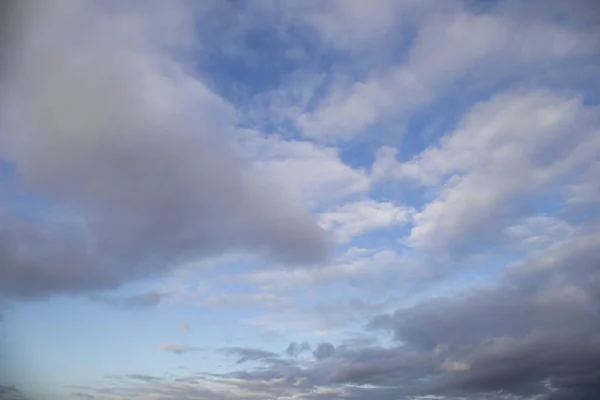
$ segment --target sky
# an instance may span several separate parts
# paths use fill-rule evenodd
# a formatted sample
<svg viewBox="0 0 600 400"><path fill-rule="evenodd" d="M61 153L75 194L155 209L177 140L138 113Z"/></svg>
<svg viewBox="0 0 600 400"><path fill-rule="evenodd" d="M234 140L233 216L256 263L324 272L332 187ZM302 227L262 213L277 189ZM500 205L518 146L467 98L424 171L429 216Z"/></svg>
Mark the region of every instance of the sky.
<svg viewBox="0 0 600 400"><path fill-rule="evenodd" d="M61 400L460 400L595 400L600 390L600 8L594 0L283 0L124 0L59 0L43 2L6 0L0 7L0 399Z"/></svg>

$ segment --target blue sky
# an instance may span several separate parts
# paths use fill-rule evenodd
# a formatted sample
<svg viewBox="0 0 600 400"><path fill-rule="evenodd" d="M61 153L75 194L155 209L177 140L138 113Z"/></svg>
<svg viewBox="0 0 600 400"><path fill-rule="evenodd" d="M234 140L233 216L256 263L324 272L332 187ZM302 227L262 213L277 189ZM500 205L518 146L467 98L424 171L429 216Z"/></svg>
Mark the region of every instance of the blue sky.
<svg viewBox="0 0 600 400"><path fill-rule="evenodd" d="M599 7L592 1L342 0L308 1L66 1L5 6L6 39L1 63L0 172L0 385L14 385L29 398L106 400L263 399L516 399L520 400L591 399L600 388L593 382L600 370L599 304L600 90Z"/></svg>

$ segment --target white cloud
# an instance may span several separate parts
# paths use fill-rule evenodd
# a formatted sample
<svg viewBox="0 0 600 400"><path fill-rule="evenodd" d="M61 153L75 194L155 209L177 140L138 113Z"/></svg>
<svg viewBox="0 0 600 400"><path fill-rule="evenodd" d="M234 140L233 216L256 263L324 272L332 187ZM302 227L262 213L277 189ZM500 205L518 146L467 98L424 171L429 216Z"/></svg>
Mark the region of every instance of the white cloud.
<svg viewBox="0 0 600 400"><path fill-rule="evenodd" d="M334 232L338 241L342 243L348 242L353 238L369 232L394 226L400 226L408 222L413 211L410 207L396 205L391 202L380 202L370 199L347 204L342 205L331 211L321 214L319 220L322 227L327 230Z"/></svg>
<svg viewBox="0 0 600 400"><path fill-rule="evenodd" d="M317 30L324 41L342 49L355 49L371 43L376 39L381 38L397 21L397 10L407 3L393 0L381 0L368 3L357 1L334 0L325 2L319 1L300 2L290 7L290 12L294 12L297 19L313 27Z"/></svg>
<svg viewBox="0 0 600 400"><path fill-rule="evenodd" d="M253 131L248 130L240 132L238 145L240 151L251 160L258 171L264 176L269 176L297 196L305 200L311 207L323 202L328 202L342 199L347 196L365 193L370 189L371 182L367 172L361 169L352 168L341 161L338 148L321 146L307 141L285 140L274 135L266 135Z"/></svg>
<svg viewBox="0 0 600 400"><path fill-rule="evenodd" d="M293 270L286 270L282 269L258 271L249 275L243 275L244 279L256 284L268 292L289 289L287 288L309 285L320 285L360 278L372 278L392 269L396 268L400 269L406 257L391 250L364 249L358 248L350 248L330 264L319 268L297 268Z"/></svg>
<svg viewBox="0 0 600 400"><path fill-rule="evenodd" d="M398 118L427 104L440 95L448 85L471 72L477 72L474 78L481 77L489 84L494 77L504 76L513 66L527 66L536 61L560 59L566 56L594 51L593 35L569 31L564 28L538 22L529 24L516 24L512 19L491 14L476 15L466 11L433 14L421 28L411 49L406 63L370 77L364 81L332 88L328 96L323 99L314 111L304 113L298 117L297 124L305 136L323 141L349 140L376 121L380 122L391 116Z"/></svg>
<svg viewBox="0 0 600 400"><path fill-rule="evenodd" d="M566 174L575 174L595 159L600 145L596 109L584 107L580 98L563 95L547 91L534 91L525 93L519 92L498 95L472 108L454 132L442 138L440 142L404 163L394 161L389 150L382 151L374 169L378 173L402 179L414 179L426 185L441 186L437 196L414 216L414 224L408 242L421 249L436 249L457 253L468 252L495 236L517 216L528 215L528 204L535 204L540 190L549 187Z"/></svg>
<svg viewBox="0 0 600 400"><path fill-rule="evenodd" d="M507 227L503 230L507 237L513 240L519 245L529 248L534 248L543 246L560 241L564 240L576 233L576 228L570 225L564 221L557 218L546 215L538 215L536 216L528 217L516 224Z"/></svg>
<svg viewBox="0 0 600 400"><path fill-rule="evenodd" d="M590 167L582 174L580 178L568 186L568 203L573 206L590 205L600 202L600 179L598 178L600 175L600 162L597 162L590 165Z"/></svg>

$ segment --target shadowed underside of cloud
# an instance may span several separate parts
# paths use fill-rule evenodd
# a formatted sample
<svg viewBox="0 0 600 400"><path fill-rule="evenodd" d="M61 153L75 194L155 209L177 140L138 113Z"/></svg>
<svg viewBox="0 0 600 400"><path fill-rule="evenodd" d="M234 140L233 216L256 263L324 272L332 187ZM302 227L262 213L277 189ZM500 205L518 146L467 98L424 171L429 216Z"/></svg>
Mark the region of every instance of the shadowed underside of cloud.
<svg viewBox="0 0 600 400"><path fill-rule="evenodd" d="M323 342L316 346L313 362L292 358L282 361L265 350L233 348L226 351L245 360L263 360L260 367L224 374L206 374L202 380L162 383L128 392L131 399L143 399L142 392L153 393L164 384L172 391L160 398L167 400L185 398L191 387L197 390L211 389L217 399L247 399L293 397L300 399L418 399L422 398L516 400L594 400L600 388L600 314L596 305L600 303L600 271L599 235L576 237L554 246L539 256L505 266L497 284L477 288L461 294L430 300L408 308L398 309L394 314L382 314L369 322L368 329L392 332L396 343L389 348L371 344L354 347Z"/></svg>
<svg viewBox="0 0 600 400"><path fill-rule="evenodd" d="M175 12L160 14L160 8L150 7L139 12L120 14L97 3L65 1L53 6L22 3L14 18L20 18L2 51L0 157L14 172L14 185L32 207L9 197L0 202L0 291L10 296L31 297L60 292L75 292L111 288L131 279L158 272L185 259L238 249L254 251L287 263L313 263L325 258L328 246L323 231L297 201L268 179L258 176L236 156L226 141L235 124L233 108L187 71L188 67L170 56L173 47L189 38L184 26L192 24L183 3L173 3Z"/></svg>

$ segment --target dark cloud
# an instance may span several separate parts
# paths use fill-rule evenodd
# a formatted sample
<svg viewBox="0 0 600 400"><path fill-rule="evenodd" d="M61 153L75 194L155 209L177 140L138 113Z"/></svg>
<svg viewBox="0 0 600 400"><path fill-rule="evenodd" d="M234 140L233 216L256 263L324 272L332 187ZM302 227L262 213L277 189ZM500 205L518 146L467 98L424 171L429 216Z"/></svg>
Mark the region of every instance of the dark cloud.
<svg viewBox="0 0 600 400"><path fill-rule="evenodd" d="M591 398L597 391L600 374L600 255L600 236L578 238L553 247L539 258L520 262L510 266L500 284L470 292L461 297L433 300L409 309L402 309L390 316L382 316L373 320L371 326L392 330L398 340L424 354L436 354L447 361L440 367L447 372L440 374L437 391L444 394L477 395L501 391L514 396L544 395L548 398L580 399Z"/></svg>
<svg viewBox="0 0 600 400"><path fill-rule="evenodd" d="M371 399L384 400L425 398L437 395L448 400L468 399L507 400L589 400L597 398L600 379L600 252L600 235L577 237L554 245L533 257L507 266L502 270L498 283L471 289L460 294L431 299L411 307L399 309L391 315L381 315L371 321L368 328L386 330L393 333L396 343L388 347L377 345L375 341L361 342L353 347L350 341L336 347L330 343L320 343L313 354L318 362L312 362L298 358L270 359L269 352L253 349L235 349L235 355L250 354L265 361L258 367L207 377L236 392L271 398L286 396L302 399ZM297 354L304 346L293 342L288 349L288 355Z"/></svg>
<svg viewBox="0 0 600 400"><path fill-rule="evenodd" d="M8 386L6 385L1 385L0 383L0 399L5 400L28 400L28 398L18 389L13 385Z"/></svg>
<svg viewBox="0 0 600 400"><path fill-rule="evenodd" d="M290 357L296 357L301 354L307 351L310 351L310 344L306 342L300 343L293 342L288 345L288 346L285 351L286 354Z"/></svg>
<svg viewBox="0 0 600 400"><path fill-rule="evenodd" d="M313 352L313 356L318 360L320 360L328 358L334 355L335 351L336 350L334 345L328 342L323 342L318 344L316 349Z"/></svg>
<svg viewBox="0 0 600 400"><path fill-rule="evenodd" d="M175 263L229 250L249 250L286 263L315 263L325 258L328 248L324 232L301 205L273 183L259 176L240 161L227 143L235 124L233 109L168 55L170 50L189 40L183 27L191 21L182 2L169 2L169 12L150 6L122 14L116 9L109 11L92 1L65 2L55 5L22 3L19 22L2 47L0 159L15 168L18 189L35 211L24 210L13 197L0 204L0 291L10 296L32 297L59 292L77 292L113 288L124 282L161 271Z"/></svg>
<svg viewBox="0 0 600 400"><path fill-rule="evenodd" d="M94 294L90 295L89 298L94 301L104 303L115 307L138 308L155 307L161 303L169 294L154 292L147 292L130 296L125 296Z"/></svg>

